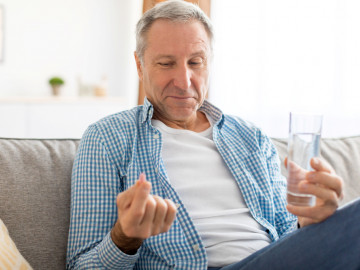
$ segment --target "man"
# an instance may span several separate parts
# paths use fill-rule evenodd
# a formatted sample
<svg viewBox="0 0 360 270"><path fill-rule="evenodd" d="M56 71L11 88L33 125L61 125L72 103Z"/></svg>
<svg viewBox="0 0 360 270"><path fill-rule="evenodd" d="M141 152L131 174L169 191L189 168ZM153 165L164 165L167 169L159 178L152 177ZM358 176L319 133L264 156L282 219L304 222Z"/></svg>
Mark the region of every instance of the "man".
<svg viewBox="0 0 360 270"><path fill-rule="evenodd" d="M72 185L71 221L69 235L67 269L204 269L215 267L227 269L293 269L315 269L327 264L336 267L343 266L347 269L359 267L359 241L351 240L359 230L355 224L360 221L359 210L352 220L343 218L359 209L359 203L337 212L338 203L342 195L342 181L325 162L319 159L312 159L313 172L309 173L301 184L301 191L317 196L316 207L299 207L286 205L286 184L280 173L279 159L270 139L254 126L238 118L225 115L205 99L209 86L209 71L212 54L212 43L213 35L210 21L198 7L182 1L170 1L159 4L143 15L137 26L137 45L135 57L139 76L143 83L146 95L144 105L105 118L90 126L82 139L74 165ZM301 227L321 222L296 231L297 225ZM358 253L351 255L349 246ZM315 259L319 253L324 254L323 258ZM345 253L348 261L342 262ZM339 239L333 233L342 235Z"/></svg>

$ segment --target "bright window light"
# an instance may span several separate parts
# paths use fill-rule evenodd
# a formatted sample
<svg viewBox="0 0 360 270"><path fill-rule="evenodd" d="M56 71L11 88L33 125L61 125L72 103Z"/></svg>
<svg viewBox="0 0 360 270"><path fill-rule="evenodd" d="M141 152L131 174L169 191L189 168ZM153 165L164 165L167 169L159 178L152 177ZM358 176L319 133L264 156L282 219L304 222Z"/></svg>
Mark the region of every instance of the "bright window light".
<svg viewBox="0 0 360 270"><path fill-rule="evenodd" d="M323 137L336 137L360 134L360 1L320 0L259 0L255 1L223 0L212 0L211 16L214 26L215 36L214 57L209 98L225 112L237 115L256 124L271 136L287 137L288 127L288 116L290 111L319 112L324 114Z"/></svg>

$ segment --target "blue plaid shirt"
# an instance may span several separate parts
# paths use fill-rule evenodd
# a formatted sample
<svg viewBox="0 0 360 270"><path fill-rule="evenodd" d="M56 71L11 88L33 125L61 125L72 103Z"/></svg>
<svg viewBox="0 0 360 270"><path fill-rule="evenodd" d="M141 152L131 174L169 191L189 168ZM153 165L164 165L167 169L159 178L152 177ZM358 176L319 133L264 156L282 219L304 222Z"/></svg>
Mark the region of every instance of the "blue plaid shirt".
<svg viewBox="0 0 360 270"><path fill-rule="evenodd" d="M207 269L207 258L205 248L195 227L176 190L170 185L161 155L162 143L162 134L150 124L154 108L146 98L144 105L106 117L89 127L82 138L74 164L72 178L71 203L71 219L69 232L67 256L67 269ZM252 125L236 117L225 115L206 100L200 109L216 121L213 130L213 139L219 152L223 158L243 194L244 199L254 219L264 227L273 241L295 229L297 219L286 210L286 183L280 172L279 159L275 148L268 137ZM148 181L152 183L152 193L171 200L179 206L176 218L169 232L146 239L135 255L127 255L120 251L111 240L110 232L117 219L116 195L135 184L141 172L145 173Z"/></svg>

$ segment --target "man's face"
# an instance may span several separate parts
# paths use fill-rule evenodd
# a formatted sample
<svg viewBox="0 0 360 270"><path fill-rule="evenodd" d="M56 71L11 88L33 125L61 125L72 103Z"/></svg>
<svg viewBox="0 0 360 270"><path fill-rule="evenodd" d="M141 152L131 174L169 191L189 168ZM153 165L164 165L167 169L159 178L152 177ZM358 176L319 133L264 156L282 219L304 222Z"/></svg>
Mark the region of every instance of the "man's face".
<svg viewBox="0 0 360 270"><path fill-rule="evenodd" d="M143 65L141 65L140 60L136 57L138 72L139 76L143 83L145 93L150 102L154 105L156 114L170 121L190 121L196 118L196 112L203 102L205 98L208 88L209 68L211 53L209 37L203 25L197 21L193 21L186 23L176 23L165 20L157 20L152 25L147 35L147 47L144 52Z"/></svg>

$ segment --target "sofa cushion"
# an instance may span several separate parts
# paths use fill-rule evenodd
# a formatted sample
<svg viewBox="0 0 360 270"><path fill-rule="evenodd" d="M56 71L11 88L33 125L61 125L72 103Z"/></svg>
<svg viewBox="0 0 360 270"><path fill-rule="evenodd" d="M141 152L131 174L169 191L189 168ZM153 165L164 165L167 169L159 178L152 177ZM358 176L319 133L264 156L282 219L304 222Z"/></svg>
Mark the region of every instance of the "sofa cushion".
<svg viewBox="0 0 360 270"><path fill-rule="evenodd" d="M343 178L344 182L344 198L341 203L341 206L359 197L360 195L360 136L353 136L355 137L333 138L325 138L321 140L321 157L325 159L335 170L337 174ZM283 175L287 177L287 171L284 165L284 160L287 155L287 139L272 139L279 153L281 161Z"/></svg>
<svg viewBox="0 0 360 270"><path fill-rule="evenodd" d="M0 269L14 269L31 270L32 268L19 252L16 246L9 235L6 227L2 220L0 218Z"/></svg>
<svg viewBox="0 0 360 270"><path fill-rule="evenodd" d="M21 253L34 269L65 269L65 262L69 219L71 174L72 166L79 140L38 140L16 139L0 139L0 217L8 227L9 232Z"/></svg>

